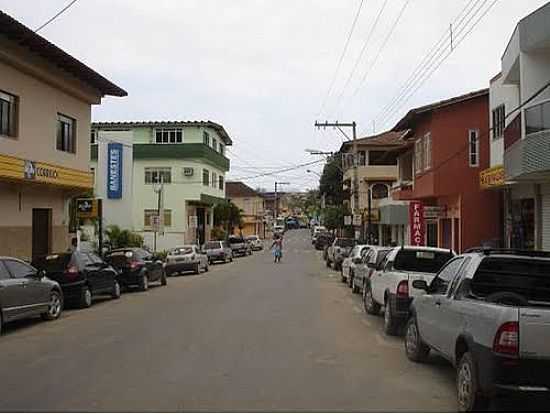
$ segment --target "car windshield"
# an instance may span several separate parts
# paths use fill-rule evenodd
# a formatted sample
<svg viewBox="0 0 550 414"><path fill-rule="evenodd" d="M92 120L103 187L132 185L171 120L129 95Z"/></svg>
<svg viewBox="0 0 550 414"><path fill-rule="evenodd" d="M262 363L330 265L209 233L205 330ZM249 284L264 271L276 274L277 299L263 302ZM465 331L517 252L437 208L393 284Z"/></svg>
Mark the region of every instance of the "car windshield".
<svg viewBox="0 0 550 414"><path fill-rule="evenodd" d="M244 239L242 238L234 237L230 237L229 239L229 243L233 244L242 243L244 242Z"/></svg>
<svg viewBox="0 0 550 414"><path fill-rule="evenodd" d="M174 249L169 253L172 255L182 255L189 254L193 253L193 248L190 246L187 246L183 247L179 247Z"/></svg>
<svg viewBox="0 0 550 414"><path fill-rule="evenodd" d="M246 239L246 240L250 241L254 241L259 239L258 238L257 236L248 236Z"/></svg>
<svg viewBox="0 0 550 414"><path fill-rule="evenodd" d="M352 247L355 245L355 241L352 239L347 239L341 238L336 241L336 246L341 247L346 247L344 248Z"/></svg>
<svg viewBox="0 0 550 414"><path fill-rule="evenodd" d="M398 253L394 261L394 268L400 271L426 273L437 273L446 262L454 256L451 252L445 252L429 250L411 249L401 249Z"/></svg>
<svg viewBox="0 0 550 414"><path fill-rule="evenodd" d="M205 246L206 249L217 249L221 248L220 242L207 242Z"/></svg>
<svg viewBox="0 0 550 414"><path fill-rule="evenodd" d="M550 261L537 259L525 258L506 258L490 257L484 259L479 266L471 282L470 287L472 294L479 297L486 297L494 293L505 292L510 292L522 296L532 305L550 306Z"/></svg>
<svg viewBox="0 0 550 414"><path fill-rule="evenodd" d="M64 271L69 265L72 259L72 253L65 253L63 254L54 254L38 258L32 261L32 265L39 270L43 270L47 272L57 272Z"/></svg>

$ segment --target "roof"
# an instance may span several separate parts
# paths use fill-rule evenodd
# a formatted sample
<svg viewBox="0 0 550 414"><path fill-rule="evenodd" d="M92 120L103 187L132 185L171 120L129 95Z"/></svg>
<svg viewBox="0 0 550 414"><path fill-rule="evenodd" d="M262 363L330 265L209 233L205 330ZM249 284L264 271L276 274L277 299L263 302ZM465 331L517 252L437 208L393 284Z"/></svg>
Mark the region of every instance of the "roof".
<svg viewBox="0 0 550 414"><path fill-rule="evenodd" d="M260 194L256 191L242 182L226 182L226 198L249 197L260 197Z"/></svg>
<svg viewBox="0 0 550 414"><path fill-rule="evenodd" d="M365 145L377 147L398 147L404 145L404 139L410 131L409 129L400 131L396 131L390 130L376 135L364 137L356 140L356 143L359 145L366 146ZM340 152L345 152L345 149L353 145L353 141L348 141L343 143L340 149Z"/></svg>
<svg viewBox="0 0 550 414"><path fill-rule="evenodd" d="M50 42L10 16L0 10L0 35L5 36L9 40L27 49L32 53L39 56L58 68L72 75L81 81L89 85L100 92L102 96L109 95L122 97L127 96L127 92L110 81L89 67Z"/></svg>
<svg viewBox="0 0 550 414"><path fill-rule="evenodd" d="M155 128L166 127L206 127L214 129L223 140L226 145L232 145L232 140L222 125L209 120L201 120L199 121L195 120L193 121L119 121L97 122L92 122L91 128L113 128L118 129L140 127L151 127Z"/></svg>
<svg viewBox="0 0 550 414"><path fill-rule="evenodd" d="M416 116L434 111L448 106L453 105L481 97L490 95L488 87L483 89L479 90L455 97L412 109L400 120L398 122L393 129L395 132L403 129L409 127L409 124Z"/></svg>

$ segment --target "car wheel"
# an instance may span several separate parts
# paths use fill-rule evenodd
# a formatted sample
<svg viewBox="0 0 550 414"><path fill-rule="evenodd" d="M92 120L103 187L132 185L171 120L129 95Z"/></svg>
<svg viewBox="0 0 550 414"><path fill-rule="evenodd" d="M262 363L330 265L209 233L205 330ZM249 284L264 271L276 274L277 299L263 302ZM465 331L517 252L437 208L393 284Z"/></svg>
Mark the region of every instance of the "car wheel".
<svg viewBox="0 0 550 414"><path fill-rule="evenodd" d="M208 272L209 270L209 266L207 262L204 269L205 272Z"/></svg>
<svg viewBox="0 0 550 414"><path fill-rule="evenodd" d="M121 295L121 290L120 285L118 281L115 281L114 284L111 296L114 299L119 299Z"/></svg>
<svg viewBox="0 0 550 414"><path fill-rule="evenodd" d="M456 382L457 388L457 392L458 412L477 412L486 409L488 405L488 399L480 394L476 364L470 352L466 352L462 357L457 367L457 378Z"/></svg>
<svg viewBox="0 0 550 414"><path fill-rule="evenodd" d="M360 290L356 283L355 275L354 277L353 275L352 282L352 293L357 294L361 293L360 292Z"/></svg>
<svg viewBox="0 0 550 414"><path fill-rule="evenodd" d="M393 336L397 335L398 331L398 326L392 311L392 309L389 298L385 300L384 321L384 331L387 335L391 335Z"/></svg>
<svg viewBox="0 0 550 414"><path fill-rule="evenodd" d="M161 280L161 286L166 286L167 284L167 276L165 271L163 270L162 272L160 282Z"/></svg>
<svg viewBox="0 0 550 414"><path fill-rule="evenodd" d="M52 291L50 294L50 299L47 312L41 314L42 319L47 320L54 320L58 318L61 314L63 307L63 301L60 293L56 291Z"/></svg>
<svg viewBox="0 0 550 414"><path fill-rule="evenodd" d="M422 340L418 330L417 321L415 317L411 317L407 323L406 330L405 339L404 343L406 355L411 361L418 362L425 362L430 352L430 348Z"/></svg>
<svg viewBox="0 0 550 414"><path fill-rule="evenodd" d="M233 255L231 255L229 261L232 262L233 262Z"/></svg>
<svg viewBox="0 0 550 414"><path fill-rule="evenodd" d="M140 290L143 291L147 291L149 286L148 284L149 284L148 276L144 273L143 274L140 283Z"/></svg>
<svg viewBox="0 0 550 414"><path fill-rule="evenodd" d="M80 306L82 308L89 308L92 304L92 294L90 289L89 286L84 286L81 291Z"/></svg>
<svg viewBox="0 0 550 414"><path fill-rule="evenodd" d="M347 283L347 278L344 274L343 267L341 270L341 282L343 283Z"/></svg>
<svg viewBox="0 0 550 414"><path fill-rule="evenodd" d="M365 311L369 314L374 315L378 315L380 312L380 304L376 303L373 297L372 292L370 285L367 285L365 280L365 285L363 297Z"/></svg>
<svg viewBox="0 0 550 414"><path fill-rule="evenodd" d="M329 268L331 267L331 263L330 260L326 259L326 267Z"/></svg>
<svg viewBox="0 0 550 414"><path fill-rule="evenodd" d="M200 263L198 263L196 265L195 264L194 273L198 275L199 273L200 275Z"/></svg>
<svg viewBox="0 0 550 414"><path fill-rule="evenodd" d="M351 267L348 271L348 275L349 275L347 282L348 283L348 287L352 288L353 286L353 281L354 277Z"/></svg>

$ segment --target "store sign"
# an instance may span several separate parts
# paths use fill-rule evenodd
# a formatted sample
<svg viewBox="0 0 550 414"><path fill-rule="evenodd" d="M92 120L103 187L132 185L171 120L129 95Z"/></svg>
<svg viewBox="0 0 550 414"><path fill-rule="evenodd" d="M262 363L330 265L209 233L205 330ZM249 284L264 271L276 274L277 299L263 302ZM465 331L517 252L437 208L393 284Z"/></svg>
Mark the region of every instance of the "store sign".
<svg viewBox="0 0 550 414"><path fill-rule="evenodd" d="M352 224L352 216L347 215L345 216L344 217L344 225L347 226L351 226Z"/></svg>
<svg viewBox="0 0 550 414"><path fill-rule="evenodd" d="M183 175L187 177L193 176L194 174L194 169L191 167L184 167L183 170Z"/></svg>
<svg viewBox="0 0 550 414"><path fill-rule="evenodd" d="M78 218L94 218L98 216L98 199L87 198L85 199L77 199L76 203L76 207L77 213Z"/></svg>
<svg viewBox="0 0 550 414"><path fill-rule="evenodd" d="M353 225L356 226L361 226L362 222L362 215L360 214L354 214L353 217Z"/></svg>
<svg viewBox="0 0 550 414"><path fill-rule="evenodd" d="M59 175L57 169L38 165L36 165L33 161L25 160L24 163L24 175L25 179L33 180L38 178L53 179L57 179Z"/></svg>
<svg viewBox="0 0 550 414"><path fill-rule="evenodd" d="M505 182L505 171L503 165L500 165L493 167L480 172L480 187L483 189L487 189L504 186Z"/></svg>
<svg viewBox="0 0 550 414"><path fill-rule="evenodd" d="M424 218L427 219L437 219L446 217L447 211L447 210L446 206L425 206L423 207L424 213Z"/></svg>
<svg viewBox="0 0 550 414"><path fill-rule="evenodd" d="M409 205L409 219L410 233L411 245L416 246L425 246L425 229L424 208L423 203L419 201L411 201Z"/></svg>
<svg viewBox="0 0 550 414"><path fill-rule="evenodd" d="M107 181L107 194L109 199L122 199L122 168L123 146L121 143L109 143L108 146Z"/></svg>

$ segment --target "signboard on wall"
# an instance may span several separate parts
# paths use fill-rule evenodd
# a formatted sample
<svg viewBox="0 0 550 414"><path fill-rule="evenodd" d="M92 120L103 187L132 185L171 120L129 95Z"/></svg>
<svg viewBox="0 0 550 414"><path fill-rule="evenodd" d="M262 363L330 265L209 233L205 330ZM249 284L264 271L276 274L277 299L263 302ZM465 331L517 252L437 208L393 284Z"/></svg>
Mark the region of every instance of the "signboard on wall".
<svg viewBox="0 0 550 414"><path fill-rule="evenodd" d="M123 150L123 145L120 143L108 143L107 182L107 195L109 199L122 199L122 172Z"/></svg>
<svg viewBox="0 0 550 414"><path fill-rule="evenodd" d="M498 165L480 172L480 187L483 189L497 188L505 185L505 171L503 165Z"/></svg>
<svg viewBox="0 0 550 414"><path fill-rule="evenodd" d="M353 217L353 225L356 226L361 226L362 222L362 215L360 214L354 214Z"/></svg>
<svg viewBox="0 0 550 414"><path fill-rule="evenodd" d="M345 226L349 226L352 225L352 216L347 215L345 216L344 217L344 224Z"/></svg>
<svg viewBox="0 0 550 414"><path fill-rule="evenodd" d="M76 204L77 216L80 218L94 218L98 216L98 199L86 198L84 199L77 199Z"/></svg>
<svg viewBox="0 0 550 414"><path fill-rule="evenodd" d="M411 201L409 205L409 221L410 231L411 245L416 246L425 246L425 230L424 207L422 201Z"/></svg>
<svg viewBox="0 0 550 414"><path fill-rule="evenodd" d="M197 228L198 226L198 216L194 215L195 216L189 216L189 228Z"/></svg>

